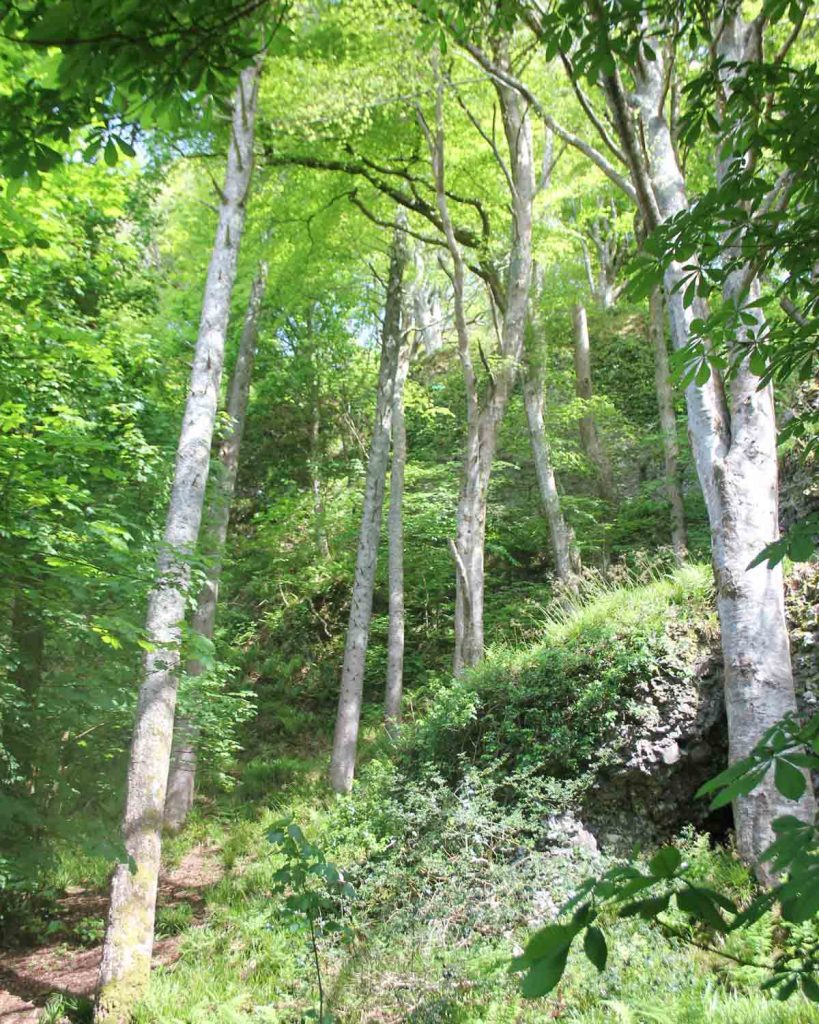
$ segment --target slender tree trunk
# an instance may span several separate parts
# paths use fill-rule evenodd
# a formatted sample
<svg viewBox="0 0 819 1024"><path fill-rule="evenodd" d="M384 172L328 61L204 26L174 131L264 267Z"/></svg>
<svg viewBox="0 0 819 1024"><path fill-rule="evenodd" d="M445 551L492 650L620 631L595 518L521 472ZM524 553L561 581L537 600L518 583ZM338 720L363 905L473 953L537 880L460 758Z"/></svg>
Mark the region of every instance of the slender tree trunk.
<svg viewBox="0 0 819 1024"><path fill-rule="evenodd" d="M524 401L537 479L548 526L557 577L562 581L571 584L580 568L580 559L575 545L573 532L563 516L554 473L551 462L543 415L544 398L543 383L537 368L527 366L523 384Z"/></svg>
<svg viewBox="0 0 819 1024"><path fill-rule="evenodd" d="M608 502L615 502L616 493L611 465L600 439L595 417L591 412L587 412L579 421L579 427L582 446L587 457L595 468L601 497ZM574 362L576 378L576 395L586 402L590 401L593 393L591 371L590 345L586 312L585 308L578 304L573 309L574 341Z"/></svg>
<svg viewBox="0 0 819 1024"><path fill-rule="evenodd" d="M162 552L158 559L156 583L148 602L146 632L152 648L145 656L130 755L123 832L127 860L114 870L94 1021L125 1024L149 982L161 848L161 833L173 730L181 631L190 576L190 561L198 540L222 370L227 322L253 162L253 135L259 68L256 63L241 74L236 100L217 233L208 273L186 407L179 442Z"/></svg>
<svg viewBox="0 0 819 1024"><path fill-rule="evenodd" d="M453 260L453 286L459 355L463 367L467 409L467 429L461 489L458 506L455 539L449 543L456 567L455 638L453 669L455 676L484 658L484 553L488 490L498 431L521 362L532 277L532 216L536 189L531 125L524 102L515 90L495 82L510 159L512 219L509 258L500 341L500 365L490 373L485 398L479 398L477 379L471 355L464 305L465 265L450 217L445 185L443 86L439 75L436 97L436 122L434 135L422 120L431 157L437 204L447 245ZM506 48L502 42L499 62L508 68Z"/></svg>
<svg viewBox="0 0 819 1024"><path fill-rule="evenodd" d="M786 621L781 566L747 568L754 556L778 535L778 475L775 420L772 387L758 388L759 380L743 360L726 382L714 370L705 385L690 384L686 390L689 434L709 517L722 646L731 762L744 757L771 725L796 709ZM606 81L614 122L628 156L644 219L650 229L688 207L685 184L661 102L665 89L663 58L642 62L635 78L635 98L641 115L648 163L638 153L630 122L622 116L622 92L613 78ZM795 813L810 821L815 807L811 788L798 805L779 794L771 772L752 794L736 801L734 811L738 850L754 865L762 881L772 880L758 857L774 838L771 823L776 817ZM680 287L683 269L675 262L665 272L665 284L674 348L683 349L690 343L692 320L704 312L695 303L686 308ZM735 13L719 33L719 53L736 69L748 38ZM726 283L726 298L732 299L736 276ZM752 304L759 286L752 284L749 300ZM647 181L651 194L643 195ZM754 312L761 327L761 312Z"/></svg>
<svg viewBox="0 0 819 1024"><path fill-rule="evenodd" d="M405 625L403 550L403 497L407 449L404 407L404 391L409 367L411 347L409 341L409 331L405 330L402 338L395 379L392 410L392 459L388 524L388 540L389 616L387 673L385 693L385 721L389 732L395 734L400 721L403 684L404 641Z"/></svg>
<svg viewBox="0 0 819 1024"><path fill-rule="evenodd" d="M671 510L671 534L673 550L678 563L682 563L687 555L687 533L683 498L680 480L676 416L674 405L668 353L665 332L663 297L660 288L655 288L650 295L649 322L649 333L654 357L656 390L663 447L666 490Z"/></svg>
<svg viewBox="0 0 819 1024"><path fill-rule="evenodd" d="M499 394L495 388L486 404L480 404L474 416L468 421L461 487L456 517L456 536L451 548L456 567L455 640L453 659L453 674L458 677L465 668L474 667L484 658L484 641L485 541L488 491L497 441L497 431L507 403L507 393Z"/></svg>
<svg viewBox="0 0 819 1024"><path fill-rule="evenodd" d="M192 622L192 632L208 640L213 637L224 551L238 472L241 443L245 425L258 332L258 322L267 276L267 264L262 262L253 283L228 394L227 410L229 426L219 448L219 473L205 518L205 541L203 549L207 563L207 575L199 594ZM177 710L164 813L165 826L174 833L184 825L193 803L196 779L198 730L195 720ZM190 659L185 669L189 676L196 677L203 673L205 666L197 659Z"/></svg>
<svg viewBox="0 0 819 1024"><path fill-rule="evenodd" d="M330 556L329 542L327 534L325 512L319 466L320 462L319 452L320 448L321 418L320 384L315 366L314 373L312 403L312 418L310 426L310 455L309 468L311 488L313 499L314 524L316 544L321 559L326 561Z"/></svg>
<svg viewBox="0 0 819 1024"><path fill-rule="evenodd" d="M404 232L397 224L394 237L385 306L375 419L367 466L364 501L343 666L329 777L332 788L337 792L350 792L354 776L363 687L366 653L368 643L389 448L394 385L401 342L401 315L403 303L403 279L408 256Z"/></svg>

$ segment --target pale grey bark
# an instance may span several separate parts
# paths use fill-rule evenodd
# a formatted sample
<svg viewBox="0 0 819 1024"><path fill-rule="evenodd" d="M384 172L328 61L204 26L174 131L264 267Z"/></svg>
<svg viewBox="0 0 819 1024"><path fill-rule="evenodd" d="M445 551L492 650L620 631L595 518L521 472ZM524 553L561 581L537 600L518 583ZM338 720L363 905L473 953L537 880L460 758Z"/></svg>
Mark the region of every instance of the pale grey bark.
<svg viewBox="0 0 819 1024"><path fill-rule="evenodd" d="M582 447L588 459L595 469L600 495L605 501L612 502L616 501L616 491L611 464L600 438L595 416L591 411L587 411L578 421ZM593 395L590 345L586 309L578 303L573 309L574 361L577 396L586 403L590 402Z"/></svg>
<svg viewBox="0 0 819 1024"><path fill-rule="evenodd" d="M759 380L741 358L736 372L723 379L716 369L702 386L693 382L686 388L689 434L709 517L722 646L731 762L745 756L769 727L796 708L784 604L782 570L761 565L749 571L748 565L759 551L778 536L778 477L775 418L772 387L759 388ZM634 143L634 126L624 121L622 95L614 81L607 82L608 97L639 195L647 183L651 193L641 203L641 212L650 229L688 207L684 178L661 102L665 92L665 69L660 45L656 47L657 61L642 61L635 71L635 98L647 153L645 161ZM810 818L815 807L811 790L797 806L777 792L771 772L752 794L736 801L734 811L738 850L753 864L762 880L770 880L758 857L774 838L770 823L780 815L795 813ZM673 263L664 274L673 345L678 349L686 348L692 335L691 322L704 311L695 304L686 308L682 298L682 266ZM734 10L714 37L719 55L728 61L726 75L736 73L736 65L753 58L754 31ZM726 283L725 298L735 300L740 273ZM758 293L758 283L752 282L748 299L752 304ZM740 355L743 339L737 336L731 355ZM759 308L754 310L757 331L763 324Z"/></svg>
<svg viewBox="0 0 819 1024"><path fill-rule="evenodd" d="M501 358L491 372L484 393L481 397L471 353L464 306L465 263L454 230L447 202L444 171L445 143L441 79L439 75L436 97L435 133L421 119L430 152L439 215L453 264L452 278L459 353L464 376L467 410L467 427L461 488L458 502L455 539L449 542L456 569L454 675L479 662L484 655L484 556L488 489L499 428L520 367L532 277L532 216L536 189L532 133L526 105L517 91L495 80L509 156L510 193L512 220L509 259L499 345ZM509 65L504 52L498 60L503 68Z"/></svg>
<svg viewBox="0 0 819 1024"><path fill-rule="evenodd" d="M181 635L191 564L199 533L222 370L227 322L253 162L253 134L260 65L255 64L241 73L232 119L232 131L215 243L206 281L200 326L193 360L189 391L178 445L171 496L154 588L147 604L146 635L152 646L145 656L129 762L123 830L126 862L118 864L113 875L94 1021L124 1024L149 984L164 807L173 729Z"/></svg>
<svg viewBox="0 0 819 1024"><path fill-rule="evenodd" d="M440 291L437 286L428 280L422 250L418 246L415 251L415 279L411 288L413 318L416 332L427 356L433 356L443 347L443 314Z"/></svg>
<svg viewBox="0 0 819 1024"><path fill-rule="evenodd" d="M544 399L542 376L536 366L527 366L523 384L523 393L535 468L541 498L548 526L556 573L560 580L571 585L580 569L580 561L574 540L573 532L562 514L560 499L550 456L543 415Z"/></svg>
<svg viewBox="0 0 819 1024"><path fill-rule="evenodd" d="M219 447L218 466L219 472L205 517L205 539L201 546L207 563L206 577L199 594L192 622L192 632L210 641L213 636L225 547L233 498L238 474L241 443L245 425L258 333L258 321L267 278L267 264L262 262L252 286L235 364L228 391L227 412L229 426ZM164 814L166 828L175 833L183 826L193 804L197 763L198 730L195 721L177 710ZM199 659L190 659L186 666L187 675L196 677L202 674L205 668Z"/></svg>
<svg viewBox="0 0 819 1024"><path fill-rule="evenodd" d="M385 693L385 722L389 732L395 734L401 718L405 632L404 581L403 550L404 546L403 515L403 502L407 449L404 403L404 391L409 368L411 350L409 330L405 329L402 337L395 378L392 409L392 457L388 522L388 557L389 621L387 651L387 671Z"/></svg>
<svg viewBox="0 0 819 1024"><path fill-rule="evenodd" d="M312 365L310 442L309 467L310 482L313 501L314 527L316 544L321 559L326 561L330 556L330 549L327 528L320 469L321 403L321 386L318 362L311 335L310 340L310 357ZM312 318L308 317L308 331L312 336Z"/></svg>
<svg viewBox="0 0 819 1024"><path fill-rule="evenodd" d="M375 418L366 472L364 500L343 665L329 776L330 785L337 792L349 792L353 783L362 698L366 653L368 643L389 448L394 386L402 337L401 320L403 301L403 281L408 255L404 230L399 222L395 229L385 304Z"/></svg>
<svg viewBox="0 0 819 1024"><path fill-rule="evenodd" d="M680 480L677 428L669 361L665 330L664 303L661 289L657 287L651 292L649 310L649 334L654 358L656 391L663 448L665 485L670 507L672 549L678 562L683 562L687 555L687 532L682 490Z"/></svg>

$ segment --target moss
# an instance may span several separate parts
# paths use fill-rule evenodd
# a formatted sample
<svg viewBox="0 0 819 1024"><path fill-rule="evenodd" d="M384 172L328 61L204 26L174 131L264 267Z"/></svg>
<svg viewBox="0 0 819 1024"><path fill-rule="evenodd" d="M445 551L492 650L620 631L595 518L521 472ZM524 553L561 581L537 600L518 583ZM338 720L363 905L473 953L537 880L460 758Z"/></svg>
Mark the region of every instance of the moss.
<svg viewBox="0 0 819 1024"><path fill-rule="evenodd" d="M150 978L150 957L137 956L132 967L119 978L113 979L100 988L94 1012L94 1024L127 1024L131 1021L136 1004L147 994Z"/></svg>

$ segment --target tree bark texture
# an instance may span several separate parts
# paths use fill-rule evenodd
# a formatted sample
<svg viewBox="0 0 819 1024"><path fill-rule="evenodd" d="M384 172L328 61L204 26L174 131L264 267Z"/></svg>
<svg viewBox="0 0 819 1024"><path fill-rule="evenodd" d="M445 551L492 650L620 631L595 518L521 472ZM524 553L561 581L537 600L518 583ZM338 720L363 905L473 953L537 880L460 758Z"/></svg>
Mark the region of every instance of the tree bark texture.
<svg viewBox="0 0 819 1024"><path fill-rule="evenodd" d="M232 133L215 243L208 272L187 400L178 446L170 501L154 588L148 602L146 633L152 647L145 655L129 761L123 830L127 862L118 864L113 876L94 1021L124 1024L149 983L165 798L173 730L181 629L190 577L190 561L197 544L207 478L223 360L226 329L253 162L253 134L260 65L255 64L241 73L232 119Z"/></svg>
<svg viewBox="0 0 819 1024"><path fill-rule="evenodd" d="M485 539L488 491L499 430L518 372L523 352L533 271L532 238L533 205L536 192L535 170L531 124L524 101L514 89L495 82L510 160L512 220L502 325L500 332L500 360L490 373L484 395L480 398L463 315L463 263L447 213L445 228L449 222L448 242L456 267L456 321L459 327L459 350L463 367L467 402L467 429L462 482L456 519L456 535L451 548L456 567L455 642L452 670L456 676L484 658ZM437 183L439 208L443 215L446 202L443 181L443 134L440 128Z"/></svg>
<svg viewBox="0 0 819 1024"><path fill-rule="evenodd" d="M607 502L615 502L616 492L611 464L600 438L595 416L589 410L580 418L579 427L582 447L589 461L595 468L600 496ZM593 395L590 346L587 317L585 307L578 304L573 308L574 348L574 361L577 397L587 403L591 401Z"/></svg>
<svg viewBox="0 0 819 1024"><path fill-rule="evenodd" d="M666 491L670 507L672 548L677 562L682 564L687 554L687 532L680 476L676 418L665 329L664 307L662 291L658 286L651 292L649 310L649 334L654 358L656 391L663 450Z"/></svg>
<svg viewBox="0 0 819 1024"><path fill-rule="evenodd" d="M523 384L523 395L538 485L548 526L556 574L561 581L571 584L580 570L580 559L575 546L573 532L563 516L554 472L551 461L543 414L544 403L543 382L537 366L527 366Z"/></svg>
<svg viewBox="0 0 819 1024"><path fill-rule="evenodd" d="M349 792L353 783L362 698L366 653L368 643L389 449L394 386L402 338L401 321L403 302L403 281L408 255L404 231L398 223L394 236L385 305L375 418L366 472L364 500L343 665L329 777L333 790L340 793Z"/></svg>
<svg viewBox="0 0 819 1024"><path fill-rule="evenodd" d="M407 448L404 403L404 391L409 368L411 348L407 323L401 342L395 379L392 410L392 457L388 522L388 556L389 620L387 654L387 672L385 692L385 721L388 731L394 735L400 722L403 685L403 669L405 638L404 577L403 554L403 501Z"/></svg>
<svg viewBox="0 0 819 1024"><path fill-rule="evenodd" d="M227 412L229 425L219 447L218 476L213 487L213 494L205 516L205 536L202 548L207 563L206 578L200 591L192 621L192 631L210 641L213 637L223 559L232 505L238 474L241 443L245 425L258 335L258 323L267 277L267 264L262 263L253 282L237 355L228 391ZM193 804L196 777L198 729L195 720L177 710L164 814L166 828L175 833L183 826ZM189 676L200 676L205 668L198 659L190 659L185 669Z"/></svg>
<svg viewBox="0 0 819 1024"><path fill-rule="evenodd" d="M748 565L759 551L778 536L778 474L775 418L772 387L761 388L746 361L740 361L737 371L724 380L715 369L702 386L693 382L686 388L689 434L709 517L723 657L731 762L746 756L769 727L796 708L785 615L782 570L761 565L749 571ZM616 83L608 80L607 93L636 187L639 179L647 180L652 193L640 203L642 216L650 229L688 207L685 182L661 101L665 91L665 63L660 56L657 61L643 61L635 72L635 93L647 154L645 162L628 138L633 126L622 121ZM753 865L762 881L771 881L758 857L774 838L771 821L788 813L812 818L815 803L810 789L798 806L777 792L771 772L752 794L736 801L734 812L738 850ZM681 265L672 262L664 278L674 348L686 348L692 335L691 321L704 313L697 301L687 308L683 302ZM717 34L719 55L729 62L727 74L741 73L739 66L752 57L753 32L734 11ZM725 298L736 301L737 274L726 283ZM758 283L753 282L747 300L751 306L758 295ZM735 338L733 356L740 354L744 338ZM757 307L754 312L759 330L763 316Z"/></svg>

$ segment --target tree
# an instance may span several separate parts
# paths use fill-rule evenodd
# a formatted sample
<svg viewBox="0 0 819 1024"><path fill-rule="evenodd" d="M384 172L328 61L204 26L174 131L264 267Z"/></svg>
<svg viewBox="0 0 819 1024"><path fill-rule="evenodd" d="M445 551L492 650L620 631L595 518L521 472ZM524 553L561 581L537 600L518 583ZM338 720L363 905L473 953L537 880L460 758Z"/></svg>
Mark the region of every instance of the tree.
<svg viewBox="0 0 819 1024"><path fill-rule="evenodd" d="M260 66L258 62L242 72L236 94L217 234L209 267L185 413L180 435L162 550L157 564L156 583L150 596L145 629L151 649L146 652L130 755L123 832L127 861L114 869L95 1014L96 1021L125 1022L149 980L165 797L173 731L181 632L192 558L198 538L215 421L231 293L235 275L253 163L253 134Z"/></svg>
<svg viewBox="0 0 819 1024"><path fill-rule="evenodd" d="M205 540L202 546L206 565L206 578L200 590L191 624L195 643L212 641L218 603L219 587L232 503L236 484L258 335L258 326L267 278L267 263L261 262L252 286L235 363L230 382L226 409L229 425L219 445L218 474L205 518ZM196 775L198 732L194 716L177 708L164 814L165 826L173 832L178 831L184 824L193 803ZM200 658L192 658L187 662L186 671L189 677L200 676L206 669Z"/></svg>
<svg viewBox="0 0 819 1024"><path fill-rule="evenodd" d="M82 0L49 0L34 5L6 4L0 16L4 53L8 55L9 85L0 102L0 170L8 177L27 180L36 187L41 175L62 163L65 146L79 138L87 160L103 151L106 163L116 163L119 150L132 157L139 129L188 129L193 115L207 131L212 125L206 97L214 98L222 110L228 109L231 83L237 71L249 64L281 25L284 9L261 0L190 0L146 7L120 0L91 7ZM34 52L40 59L39 73L31 76L25 60Z"/></svg>
<svg viewBox="0 0 819 1024"><path fill-rule="evenodd" d="M407 441L404 402L404 392L413 347L408 338L411 323L408 302L404 310L403 338L400 346L393 391L391 428L392 432L392 457L388 522L388 552L389 624L386 680L384 710L386 726L394 735L400 722L403 685L403 671L405 631L403 502L407 452Z"/></svg>
<svg viewBox="0 0 819 1024"><path fill-rule="evenodd" d="M689 374L686 392L689 434L709 517L723 652L732 762L747 755L763 732L794 710L795 702L780 568L767 566L748 567L758 553L778 534L776 436L772 388L761 383L751 367L747 341L765 329L754 268L737 262L734 255L731 272L723 282L724 301L735 306L749 294L748 322L725 338L731 372ZM667 18L640 7L612 15L595 3L579 7L567 1L545 15L527 4L517 12L545 46L548 57L563 52L568 72L589 121L630 177L630 181L596 148L561 129L527 85L468 44L489 74L523 94L559 137L581 149L634 202L649 233L689 209L684 172L668 113L670 65L663 48L675 41ZM699 27L721 71L718 96L729 97L759 60L758 44L768 19L766 10L752 23L745 23L735 3L718 4L715 19ZM765 875L759 856L772 840L771 822L784 808L781 796L770 780L751 795L737 800L735 815L739 850ZM686 286L687 272L674 260L665 267L664 283L675 350L686 351L704 310ZM731 167L754 157L743 132L735 132L724 141L716 181L725 181ZM609 110L614 138L581 88L585 79L598 83ZM801 813L812 814L813 798L806 793ZM516 14L504 7L498 16L507 21Z"/></svg>
<svg viewBox="0 0 819 1024"><path fill-rule="evenodd" d="M453 264L452 278L459 354L463 369L467 408L467 428L461 488L456 521L456 536L451 546L456 569L455 648L452 667L455 676L482 660L484 651L484 552L488 487L499 427L516 378L523 351L533 265L532 248L532 223L535 192L534 157L531 130L526 111L515 91L499 85L497 89L511 166L508 180L513 210L507 284L502 296L503 319L499 339L500 364L488 373L489 380L484 397L480 397L471 353L464 304L465 263L449 210L448 192L445 180L445 141L443 111L443 79L437 74L434 134L418 111L430 153L439 216ZM499 60L507 61L505 43ZM496 159L503 161L495 148Z"/></svg>
<svg viewBox="0 0 819 1024"><path fill-rule="evenodd" d="M375 416L367 464L364 498L342 673L329 776L332 788L337 792L349 792L353 782L362 699L366 655L372 606L393 409L393 398L402 347L409 343L400 326L404 301L404 277L408 256L405 232L399 219L394 230L385 301Z"/></svg>
<svg viewBox="0 0 819 1024"><path fill-rule="evenodd" d="M655 371L655 382L663 447L666 489L671 511L671 533L672 545L677 562L683 562L687 552L687 533L683 498L680 480L676 414L674 406L672 380L666 338L664 305L662 291L659 287L652 289L649 304L649 337L654 357Z"/></svg>
<svg viewBox="0 0 819 1024"><path fill-rule="evenodd" d="M611 464L600 438L595 415L588 409L579 420L579 428L582 445L587 457L595 468L601 497L609 503L616 501L616 493ZM574 361L577 397L587 404L591 402L593 393L591 373L591 358L588 325L585 307L577 303L572 312L574 335Z"/></svg>

